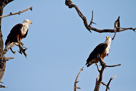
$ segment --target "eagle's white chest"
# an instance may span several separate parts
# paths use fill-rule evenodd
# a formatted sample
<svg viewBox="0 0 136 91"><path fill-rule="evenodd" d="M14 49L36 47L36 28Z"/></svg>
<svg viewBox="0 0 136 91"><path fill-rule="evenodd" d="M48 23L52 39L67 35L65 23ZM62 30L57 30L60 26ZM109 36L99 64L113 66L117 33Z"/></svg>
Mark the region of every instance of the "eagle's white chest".
<svg viewBox="0 0 136 91"><path fill-rule="evenodd" d="M106 54L108 54L110 49L110 45L108 45L105 51Z"/></svg>
<svg viewBox="0 0 136 91"><path fill-rule="evenodd" d="M21 34L24 35L27 33L29 25L23 24L23 27L21 29Z"/></svg>

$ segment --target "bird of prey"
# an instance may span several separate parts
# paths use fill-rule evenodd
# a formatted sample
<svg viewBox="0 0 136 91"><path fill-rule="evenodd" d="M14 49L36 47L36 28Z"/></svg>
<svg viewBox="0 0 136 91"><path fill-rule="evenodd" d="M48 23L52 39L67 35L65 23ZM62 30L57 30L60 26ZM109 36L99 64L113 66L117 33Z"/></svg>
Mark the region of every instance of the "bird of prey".
<svg viewBox="0 0 136 91"><path fill-rule="evenodd" d="M26 19L23 21L23 23L16 24L11 30L8 36L7 37L5 44L5 49L10 43L15 42L21 42L21 40L27 36L28 32L29 24L33 24L32 23L30 20ZM11 47L10 50L14 53Z"/></svg>
<svg viewBox="0 0 136 91"><path fill-rule="evenodd" d="M98 59L99 55L98 57L99 54L102 60L103 60L105 56L108 56L110 48L111 42L111 38L108 36L106 36L106 39L104 43L101 43L98 45L96 47L91 53L88 58L86 62L87 67L88 67L94 63L98 63L99 61L99 57Z"/></svg>

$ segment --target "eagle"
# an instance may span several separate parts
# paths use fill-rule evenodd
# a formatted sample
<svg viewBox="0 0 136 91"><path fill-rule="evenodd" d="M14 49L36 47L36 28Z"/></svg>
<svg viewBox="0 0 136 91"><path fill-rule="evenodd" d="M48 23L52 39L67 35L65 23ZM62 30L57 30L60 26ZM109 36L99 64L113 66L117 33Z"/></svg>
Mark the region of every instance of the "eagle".
<svg viewBox="0 0 136 91"><path fill-rule="evenodd" d="M26 19L22 22L24 23L19 23L14 26L11 30L8 36L7 37L5 44L5 49L10 43L15 42L20 42L21 44L21 40L27 36L28 32L29 24L33 24L32 23L30 20ZM16 53L12 51L12 48L9 49L14 53Z"/></svg>
<svg viewBox="0 0 136 91"><path fill-rule="evenodd" d="M98 59L99 55L98 57L99 54L102 60L103 60L105 56L108 56L110 48L111 42L111 38L108 36L106 36L106 39L104 43L101 43L98 45L96 47L91 53L86 61L86 63L87 67L88 67L94 63L98 63L99 61L99 57Z"/></svg>

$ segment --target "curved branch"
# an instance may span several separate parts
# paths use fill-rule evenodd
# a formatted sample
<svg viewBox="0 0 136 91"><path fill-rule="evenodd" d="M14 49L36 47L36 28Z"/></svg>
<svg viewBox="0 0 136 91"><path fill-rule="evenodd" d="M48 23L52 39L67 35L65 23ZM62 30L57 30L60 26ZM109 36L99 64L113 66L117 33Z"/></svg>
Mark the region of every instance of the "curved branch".
<svg viewBox="0 0 136 91"><path fill-rule="evenodd" d="M10 14L2 16L0 16L0 18L2 18L13 15L19 14L19 15L24 12L30 9L32 12L32 7L30 7L28 8L23 10L15 13L10 12Z"/></svg>
<svg viewBox="0 0 136 91"><path fill-rule="evenodd" d="M79 87L77 87L77 83L80 81L77 81L79 76L81 72L81 70L82 72L84 67L82 67L79 72L75 80L74 85L74 91L76 91L76 89L82 89Z"/></svg>
<svg viewBox="0 0 136 91"><path fill-rule="evenodd" d="M83 21L86 28L89 31L91 32L91 30L95 31L95 32L98 32L98 33L105 33L105 32L114 33L115 32L114 29L98 29L91 26L91 23L89 25L86 18L82 13L78 7L78 6L76 6L75 4L73 4L72 0L67 0L65 1L66 6L68 6L69 8L75 8L78 14L81 18ZM133 30L134 31L136 30L136 28L132 28L131 26L130 28L123 28L118 30L118 31L116 31L116 32L121 32L126 30ZM92 14L92 18L91 21L93 23L93 14ZM112 39L114 39L116 36L115 34L114 37ZM115 33L116 34L116 33Z"/></svg>

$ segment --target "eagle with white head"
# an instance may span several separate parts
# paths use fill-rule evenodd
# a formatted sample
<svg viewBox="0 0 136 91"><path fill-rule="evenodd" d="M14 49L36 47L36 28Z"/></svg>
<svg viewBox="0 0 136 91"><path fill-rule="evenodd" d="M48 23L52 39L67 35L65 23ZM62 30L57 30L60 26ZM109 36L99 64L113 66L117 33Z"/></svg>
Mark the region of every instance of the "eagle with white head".
<svg viewBox="0 0 136 91"><path fill-rule="evenodd" d="M111 42L111 38L108 36L106 36L106 39L104 43L101 43L98 45L96 47L91 53L88 58L86 62L87 67L88 67L94 63L98 63L99 61L98 55L100 55L101 59L103 60L105 56L108 56L110 48Z"/></svg>
<svg viewBox="0 0 136 91"><path fill-rule="evenodd" d="M23 23L16 24L11 30L8 36L7 37L5 44L5 47L7 47L10 43L15 42L21 42L21 40L27 36L28 32L29 24L33 24L32 23L30 20L26 19L23 21ZM10 49L12 50L11 47Z"/></svg>

